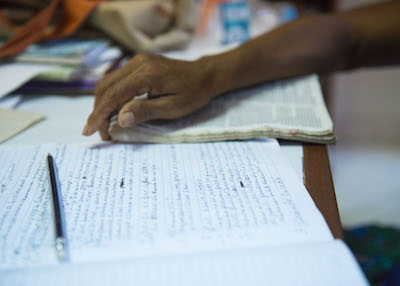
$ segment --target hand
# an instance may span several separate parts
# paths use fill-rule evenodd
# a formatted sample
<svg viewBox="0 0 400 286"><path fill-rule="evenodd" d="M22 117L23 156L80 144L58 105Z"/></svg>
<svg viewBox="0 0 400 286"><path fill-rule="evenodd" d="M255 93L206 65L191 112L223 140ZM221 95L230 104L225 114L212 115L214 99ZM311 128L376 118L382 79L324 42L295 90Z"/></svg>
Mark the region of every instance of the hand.
<svg viewBox="0 0 400 286"><path fill-rule="evenodd" d="M81 134L88 136L99 130L102 140L110 140L108 132L110 115L118 111L118 123L123 129L136 124L155 119L174 119L187 115L203 106L217 94L211 87L212 77L209 61L201 60L190 62L169 59L156 55L139 54L133 58L121 68L103 77L96 85L94 108ZM147 93L147 99L131 100L137 96Z"/></svg>

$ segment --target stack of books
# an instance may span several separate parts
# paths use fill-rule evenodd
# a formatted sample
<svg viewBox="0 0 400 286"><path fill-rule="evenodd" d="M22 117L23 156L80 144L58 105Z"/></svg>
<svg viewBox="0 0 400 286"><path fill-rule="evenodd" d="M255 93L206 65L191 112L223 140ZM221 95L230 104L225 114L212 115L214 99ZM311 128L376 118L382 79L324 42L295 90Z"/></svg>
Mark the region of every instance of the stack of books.
<svg viewBox="0 0 400 286"><path fill-rule="evenodd" d="M122 53L120 49L110 45L109 40L100 40L73 38L66 38L32 45L24 52L16 57L14 61L22 63L49 64L54 65L54 68L40 74L19 88L17 92L26 94L35 93L70 94L79 94L92 93L97 80L121 57Z"/></svg>

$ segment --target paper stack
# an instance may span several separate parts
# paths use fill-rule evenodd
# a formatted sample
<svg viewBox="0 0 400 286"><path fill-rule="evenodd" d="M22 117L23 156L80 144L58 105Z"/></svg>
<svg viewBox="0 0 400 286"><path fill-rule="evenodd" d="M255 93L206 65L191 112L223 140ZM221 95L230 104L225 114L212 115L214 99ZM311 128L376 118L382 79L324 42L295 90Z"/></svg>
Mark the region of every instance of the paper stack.
<svg viewBox="0 0 400 286"><path fill-rule="evenodd" d="M73 94L92 93L96 82L122 54L121 49L110 46L109 40L97 39L83 39L71 37L71 38L56 40L38 44L31 45L27 50L15 58L15 63L8 63L8 65L47 65L50 67L42 72L37 73L33 79L27 82L21 82L17 91L19 93L32 93Z"/></svg>

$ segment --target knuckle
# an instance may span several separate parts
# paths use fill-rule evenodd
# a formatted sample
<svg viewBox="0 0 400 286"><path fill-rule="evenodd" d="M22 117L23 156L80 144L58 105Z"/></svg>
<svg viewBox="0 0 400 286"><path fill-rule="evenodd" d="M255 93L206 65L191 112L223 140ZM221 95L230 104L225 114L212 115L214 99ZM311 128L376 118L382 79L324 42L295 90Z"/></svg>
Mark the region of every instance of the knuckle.
<svg viewBox="0 0 400 286"><path fill-rule="evenodd" d="M174 101L170 101L168 100L161 106L160 107L160 112L161 112L163 117L167 119L174 119L180 116L180 111L181 111L177 105Z"/></svg>
<svg viewBox="0 0 400 286"><path fill-rule="evenodd" d="M96 112L95 111L91 113L87 120L87 123L90 125L94 125L97 120Z"/></svg>
<svg viewBox="0 0 400 286"><path fill-rule="evenodd" d="M102 122L108 119L109 112L108 114L107 112L103 110L101 111L97 111L93 112L92 116L89 119L89 123L90 123L94 125L100 124Z"/></svg>
<svg viewBox="0 0 400 286"><path fill-rule="evenodd" d="M112 98L106 98L108 99L101 102L98 104L93 112L93 115L98 118L101 118L106 117L117 108L118 104L117 101Z"/></svg>
<svg viewBox="0 0 400 286"><path fill-rule="evenodd" d="M140 81L138 81L136 87L133 89L136 89L136 94L141 94L152 91L153 89L153 83L151 79L147 77L143 77L145 78L140 79Z"/></svg>
<svg viewBox="0 0 400 286"><path fill-rule="evenodd" d="M141 67L141 71L144 72L148 72L153 70L154 68L154 63L150 62L145 62L147 63L143 63Z"/></svg>
<svg viewBox="0 0 400 286"><path fill-rule="evenodd" d="M97 81L97 82L95 86L95 89L94 90L95 96L101 96L101 94L103 90L104 89L102 80L101 80Z"/></svg>
<svg viewBox="0 0 400 286"><path fill-rule="evenodd" d="M113 86L108 88L104 93L104 97L105 101L109 103L110 102L114 101L120 94L121 93L121 89L118 84Z"/></svg>
<svg viewBox="0 0 400 286"><path fill-rule="evenodd" d="M142 108L141 115L142 121L146 121L150 120L154 118L157 118L155 111L148 108Z"/></svg>
<svg viewBox="0 0 400 286"><path fill-rule="evenodd" d="M109 74L104 75L100 80L98 80L95 86L95 93L97 94L103 92L104 90L109 84L112 77L115 73L115 71Z"/></svg>
<svg viewBox="0 0 400 286"><path fill-rule="evenodd" d="M157 62L153 61L148 61L143 63L142 63L139 69L137 70L139 74L152 76L156 75L160 73L160 66Z"/></svg>
<svg viewBox="0 0 400 286"><path fill-rule="evenodd" d="M157 117L157 111L152 108L147 103L146 105L147 102L141 100L137 100L135 103L135 104L132 109L134 109L135 114L138 114L141 121L145 121L150 120Z"/></svg>
<svg viewBox="0 0 400 286"><path fill-rule="evenodd" d="M151 59L150 58L151 56L149 54L141 53L139 54L138 54L132 59L135 61L141 63L145 62Z"/></svg>
<svg viewBox="0 0 400 286"><path fill-rule="evenodd" d="M188 108L189 104L189 101L183 97L183 98L180 97L175 100L174 101L173 103L174 109L184 110Z"/></svg>

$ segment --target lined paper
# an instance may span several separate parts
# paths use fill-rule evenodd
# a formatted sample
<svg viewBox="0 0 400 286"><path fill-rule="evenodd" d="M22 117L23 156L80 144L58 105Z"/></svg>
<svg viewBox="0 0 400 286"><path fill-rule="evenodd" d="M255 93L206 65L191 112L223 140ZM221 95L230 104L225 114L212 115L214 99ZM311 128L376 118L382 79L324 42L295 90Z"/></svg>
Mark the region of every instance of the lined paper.
<svg viewBox="0 0 400 286"><path fill-rule="evenodd" d="M79 145L50 145L14 147L5 146L0 149L0 160L3 166L0 171L0 266L6 268L54 263L54 235L45 161L46 154L51 152L58 165L72 262L92 261L184 253L200 252L208 250L278 245L331 240L332 236L326 224L296 173L292 169L272 140L268 143L263 141L151 145L105 145L92 147Z"/></svg>
<svg viewBox="0 0 400 286"><path fill-rule="evenodd" d="M166 285L190 285L197 286L210 285L219 286L228 285L232 286L241 285L276 285L283 286L302 285L306 286L313 285L351 285L355 286L368 285L368 283L357 265L354 258L343 242L339 241L330 241L332 242L280 247L268 247L255 249L222 251L184 255L177 255L155 259L145 258L109 263L101 263L66 265L20 271L6 271L0 272L0 284L5 286L52 285L93 285L97 286L106 285L140 285L144 286L153 285L161 286Z"/></svg>

